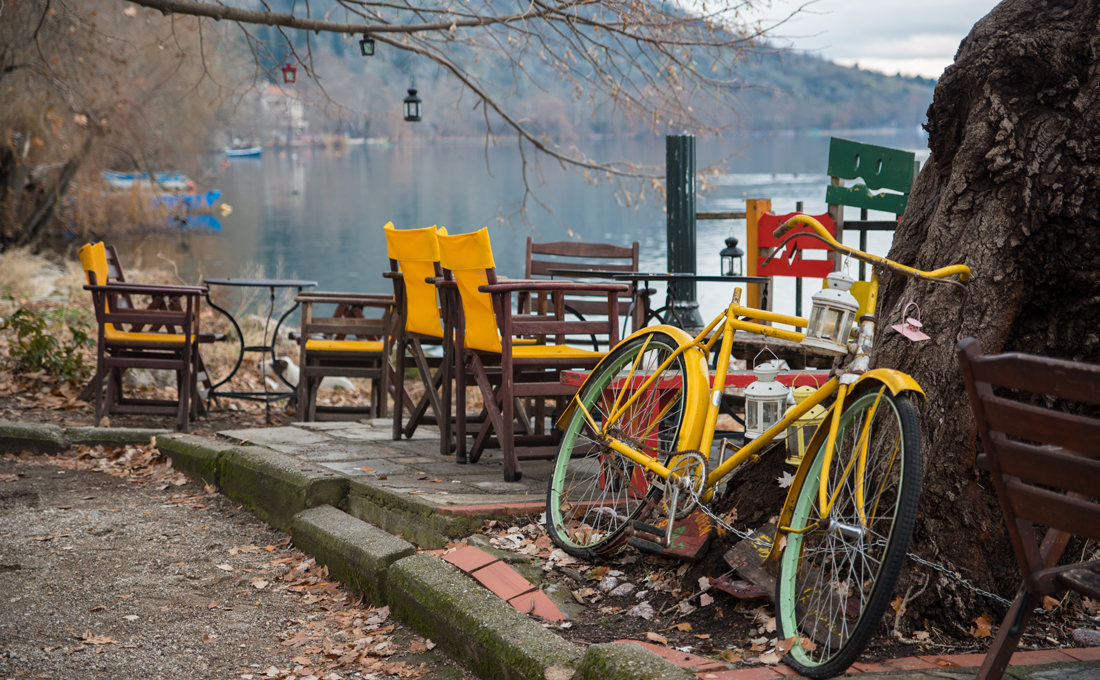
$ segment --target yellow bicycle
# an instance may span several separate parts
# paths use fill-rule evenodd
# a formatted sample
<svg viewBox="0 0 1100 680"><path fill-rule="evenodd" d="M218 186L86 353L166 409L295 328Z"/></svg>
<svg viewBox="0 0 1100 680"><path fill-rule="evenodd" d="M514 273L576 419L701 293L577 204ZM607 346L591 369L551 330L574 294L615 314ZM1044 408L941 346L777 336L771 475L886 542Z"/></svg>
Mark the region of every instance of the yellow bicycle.
<svg viewBox="0 0 1100 680"><path fill-rule="evenodd" d="M811 228L790 234L775 250L778 254L795 237L817 238L836 251L873 265L865 314L855 328L855 312L815 306L809 320L741 306L737 289L728 308L694 338L672 326L648 326L622 341L590 374L557 423L564 432L547 495L546 524L553 541L568 553L594 561L622 547L637 531L660 535L665 546L671 538L673 522L713 500L715 487L743 463L760 455L790 426L816 406L827 406L827 414L811 439L788 492L765 565L778 576L775 597L779 635L800 637L784 660L801 674L822 679L841 673L856 660L876 628L896 586L916 518L921 472L921 440L912 395L925 395L915 380L900 371L870 367L880 270L962 286L971 273L964 264L924 272L842 245L814 218L798 214L774 232L778 238L799 224ZM726 378L734 335L737 329L798 342L852 360L803 401L789 408L781 419L708 473L709 458ZM645 521L653 513L670 517L665 531ZM712 387L708 373L707 356L717 348L717 365ZM765 321L807 329L807 334L747 320Z"/></svg>

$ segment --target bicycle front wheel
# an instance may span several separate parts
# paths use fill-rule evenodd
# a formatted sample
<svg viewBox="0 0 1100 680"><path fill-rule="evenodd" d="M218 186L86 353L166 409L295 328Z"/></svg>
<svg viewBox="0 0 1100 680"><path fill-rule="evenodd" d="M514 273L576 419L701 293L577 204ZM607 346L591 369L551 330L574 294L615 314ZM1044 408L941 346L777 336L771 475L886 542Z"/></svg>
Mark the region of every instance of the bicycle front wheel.
<svg viewBox="0 0 1100 680"><path fill-rule="evenodd" d="M893 395L884 387L861 394L843 408L830 468L823 471L824 449L817 452L794 506L791 528L805 533L789 533L780 561L775 594L780 637L800 636L783 661L804 676L823 679L842 673L857 659L877 627L892 596L900 574L916 518L921 472L920 438L915 410L905 395ZM823 513L818 500L821 476L826 475L826 497L831 506Z"/></svg>
<svg viewBox="0 0 1100 680"><path fill-rule="evenodd" d="M601 430L606 429L607 435L665 462L676 451L697 447L701 432L701 409L705 410L707 387L705 356L697 349L689 349L666 364L680 345L692 339L680 330L654 326L625 340L608 356L582 388L577 398ZM575 408L566 425L547 490L546 525L553 542L567 552L590 561L615 550L627 540L632 521L645 518L659 502L661 491L644 467L604 445L581 408Z"/></svg>

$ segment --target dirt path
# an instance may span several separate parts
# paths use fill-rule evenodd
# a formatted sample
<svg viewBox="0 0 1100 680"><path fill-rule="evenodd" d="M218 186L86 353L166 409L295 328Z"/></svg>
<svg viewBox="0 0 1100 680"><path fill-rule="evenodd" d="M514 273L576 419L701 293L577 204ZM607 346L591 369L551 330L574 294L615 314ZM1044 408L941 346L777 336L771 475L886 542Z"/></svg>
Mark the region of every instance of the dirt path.
<svg viewBox="0 0 1100 680"><path fill-rule="evenodd" d="M452 666L424 640L396 625L386 612L355 604L351 595L327 579L327 572L289 546L289 537L266 526L218 494L199 488L164 466L137 470L146 481L135 482L80 467L72 458L18 460L9 455L0 460L0 678L326 678L456 678L473 677Z"/></svg>

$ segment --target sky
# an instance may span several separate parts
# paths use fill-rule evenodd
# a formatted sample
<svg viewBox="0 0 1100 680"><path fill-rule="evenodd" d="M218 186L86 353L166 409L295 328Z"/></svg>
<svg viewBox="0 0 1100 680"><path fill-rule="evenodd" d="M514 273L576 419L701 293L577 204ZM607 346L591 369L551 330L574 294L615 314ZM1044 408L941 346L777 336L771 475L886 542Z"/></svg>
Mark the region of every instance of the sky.
<svg viewBox="0 0 1100 680"><path fill-rule="evenodd" d="M860 68L887 73L938 78L946 67L952 63L959 44L977 22L996 6L996 0L817 0L803 7L798 16L776 29L777 43L805 51L846 66L858 64ZM796 0L774 0L771 6L761 12L762 17L781 17L804 5Z"/></svg>

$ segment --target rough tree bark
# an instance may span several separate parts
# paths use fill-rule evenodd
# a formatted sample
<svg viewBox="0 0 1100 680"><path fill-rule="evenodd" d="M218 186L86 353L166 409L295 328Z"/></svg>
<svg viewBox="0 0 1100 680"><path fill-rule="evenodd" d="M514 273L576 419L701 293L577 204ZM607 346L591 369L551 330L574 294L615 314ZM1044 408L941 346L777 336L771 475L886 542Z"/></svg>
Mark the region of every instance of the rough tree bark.
<svg viewBox="0 0 1100 680"><path fill-rule="evenodd" d="M954 569L974 584L1012 599L1019 577L988 476L973 465L979 443L953 347L964 337L977 337L984 352L1016 351L1100 363L1100 149L1100 2L1084 0L1005 0L975 26L937 86L927 125L931 157L917 178L906 212L898 228L889 258L927 270L958 262L968 264L974 274L965 295L949 287L886 275L879 307L881 333L874 364L907 371L922 384L929 398L918 407L924 440L925 472L920 514L911 552ZM975 594L943 575L911 562L900 592L929 578L927 591L910 605L902 631L920 628L925 617L954 634L972 617L986 612L998 621L1005 608ZM903 305L918 300L931 341L914 345L888 328L898 321Z"/></svg>

